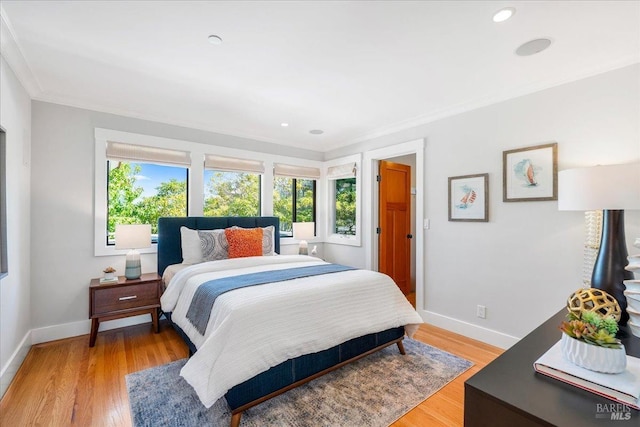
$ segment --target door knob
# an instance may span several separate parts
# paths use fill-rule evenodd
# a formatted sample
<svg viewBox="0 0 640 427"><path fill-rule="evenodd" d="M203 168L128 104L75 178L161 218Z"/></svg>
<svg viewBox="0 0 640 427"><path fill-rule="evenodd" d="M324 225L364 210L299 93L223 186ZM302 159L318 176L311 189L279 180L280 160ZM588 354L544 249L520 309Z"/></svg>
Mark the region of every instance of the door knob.
<svg viewBox="0 0 640 427"><path fill-rule="evenodd" d="M412 239L413 237L413 235L412 234L408 234L407 237L408 239Z"/></svg>

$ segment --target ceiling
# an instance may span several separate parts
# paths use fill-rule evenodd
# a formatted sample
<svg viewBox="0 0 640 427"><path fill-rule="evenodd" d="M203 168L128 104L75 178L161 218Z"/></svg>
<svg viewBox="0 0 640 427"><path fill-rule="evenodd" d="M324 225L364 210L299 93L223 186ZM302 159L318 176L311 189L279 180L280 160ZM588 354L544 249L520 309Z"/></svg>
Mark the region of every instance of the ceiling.
<svg viewBox="0 0 640 427"><path fill-rule="evenodd" d="M333 1L229 2L115 1L1 1L2 53L33 99L109 112L323 152L559 84L640 62L640 1ZM536 38L549 38L552 47L536 55L522 57L514 54L519 45ZM517 9L512 19L494 24L492 14L507 5ZM224 39L221 45L210 44L206 38L214 33ZM325 131L320 136L308 133L315 128Z"/></svg>

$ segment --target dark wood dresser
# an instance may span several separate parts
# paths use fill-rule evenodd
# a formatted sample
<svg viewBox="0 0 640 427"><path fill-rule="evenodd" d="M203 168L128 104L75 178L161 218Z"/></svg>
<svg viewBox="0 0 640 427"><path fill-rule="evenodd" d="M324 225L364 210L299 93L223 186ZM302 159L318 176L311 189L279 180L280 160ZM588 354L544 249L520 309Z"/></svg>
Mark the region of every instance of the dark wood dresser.
<svg viewBox="0 0 640 427"><path fill-rule="evenodd" d="M560 339L562 333L559 329L560 322L565 319L566 309L563 309L513 346L476 374L465 382L464 424L468 427L489 426L493 427L562 426L578 427L597 426L640 426L640 411L628 407L616 406L615 402L590 392L536 373L533 368L533 363ZM640 358L640 338L632 336L629 327L621 327L621 338L628 354Z"/></svg>

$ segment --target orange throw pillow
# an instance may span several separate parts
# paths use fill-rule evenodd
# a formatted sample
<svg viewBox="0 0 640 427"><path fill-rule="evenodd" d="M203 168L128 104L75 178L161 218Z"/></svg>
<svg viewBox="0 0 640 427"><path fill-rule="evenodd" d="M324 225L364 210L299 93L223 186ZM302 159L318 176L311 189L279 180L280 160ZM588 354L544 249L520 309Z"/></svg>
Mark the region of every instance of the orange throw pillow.
<svg viewBox="0 0 640 427"><path fill-rule="evenodd" d="M262 228L245 229L239 228L226 228L225 233L229 248L229 258L234 258L254 256L262 256L262 250L263 232Z"/></svg>

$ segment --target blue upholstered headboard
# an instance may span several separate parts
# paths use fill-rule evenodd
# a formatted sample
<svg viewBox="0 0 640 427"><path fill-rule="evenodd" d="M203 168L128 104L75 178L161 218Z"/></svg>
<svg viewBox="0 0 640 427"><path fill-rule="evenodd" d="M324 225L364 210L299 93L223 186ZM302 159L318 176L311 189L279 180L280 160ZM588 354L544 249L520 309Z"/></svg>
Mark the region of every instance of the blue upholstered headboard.
<svg viewBox="0 0 640 427"><path fill-rule="evenodd" d="M182 262L181 240L180 227L185 226L192 229L206 230L217 229L222 229L234 226L246 228L274 226L275 230L275 252L280 254L279 222L279 218L275 217L163 217L158 219L158 239L157 256L158 274L162 275L166 267L173 264L178 264Z"/></svg>

